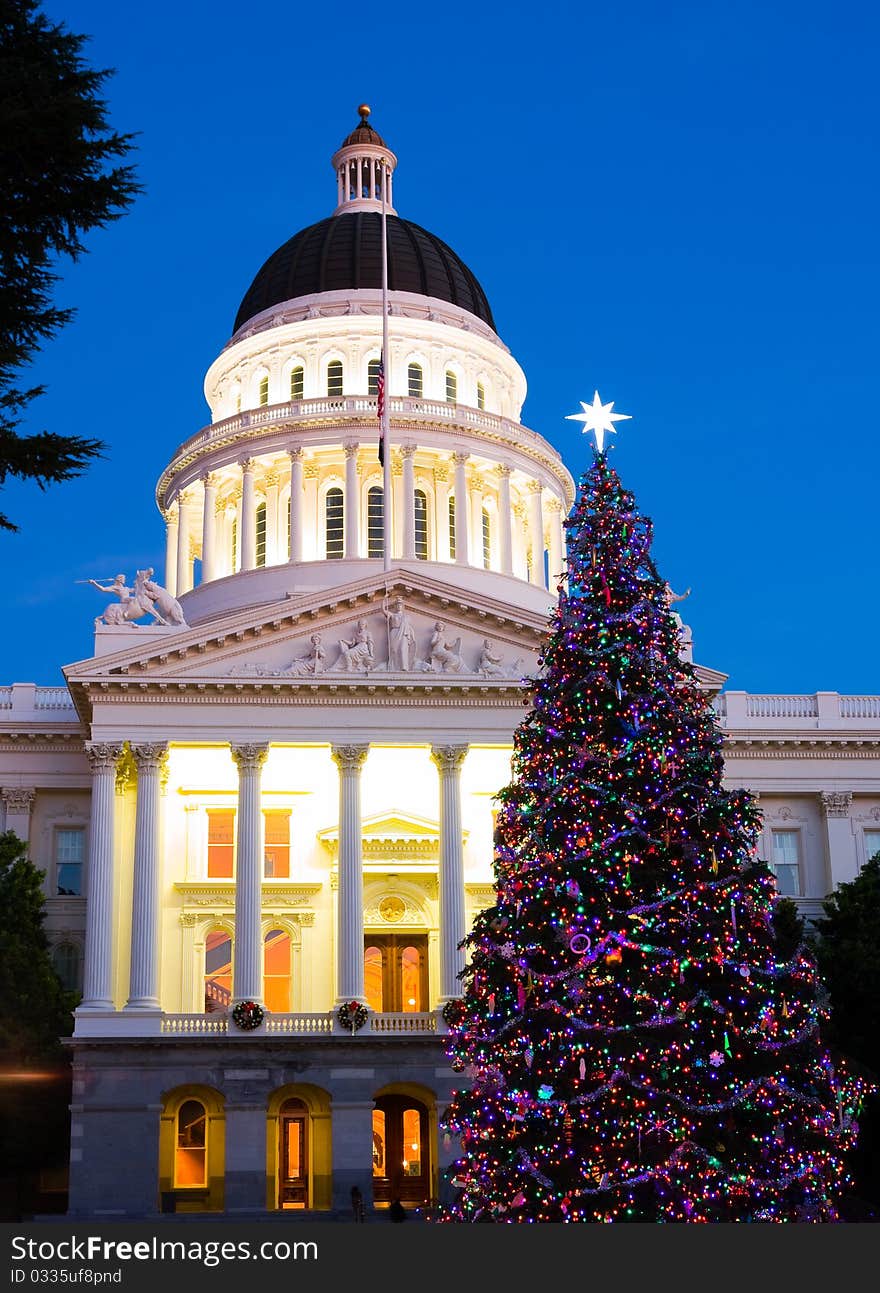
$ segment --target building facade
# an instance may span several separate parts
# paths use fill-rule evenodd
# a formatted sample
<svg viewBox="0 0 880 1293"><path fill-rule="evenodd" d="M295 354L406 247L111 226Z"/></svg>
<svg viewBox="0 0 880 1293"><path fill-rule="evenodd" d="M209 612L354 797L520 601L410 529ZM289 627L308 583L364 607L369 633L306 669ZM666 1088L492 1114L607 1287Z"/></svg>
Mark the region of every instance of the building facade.
<svg viewBox="0 0 880 1293"><path fill-rule="evenodd" d="M523 679L535 670L565 561L563 522L574 500L574 482L554 447L520 421L526 377L500 338L481 284L447 245L394 211L393 156L364 112L332 160L337 203L332 215L300 232L266 261L243 299L230 340L204 379L212 421L182 444L159 478L156 498L167 529L164 585L140 571L134 587L109 585L91 656L63 669L67 687L0 687L0 794L6 827L29 842L31 859L46 872L47 924L59 974L83 992L75 1023L69 1214L136 1217L167 1210L245 1215L284 1210L349 1215L352 1186L375 1208L436 1202L455 1149L439 1132L439 1117L460 1080L445 1060L443 1004L457 995L463 940L474 914L493 900L493 797L509 778L513 733L523 713ZM880 696L756 696L724 689L725 674L696 664L724 728L727 781L758 791L765 822L762 854L809 916L880 847ZM391 498L377 454L377 399L382 381L390 414ZM382 207L387 211L389 345L382 370ZM243 1002L261 1007L256 1028L241 1027L232 1011ZM366 1007L364 1022L339 1018L348 1002Z"/></svg>

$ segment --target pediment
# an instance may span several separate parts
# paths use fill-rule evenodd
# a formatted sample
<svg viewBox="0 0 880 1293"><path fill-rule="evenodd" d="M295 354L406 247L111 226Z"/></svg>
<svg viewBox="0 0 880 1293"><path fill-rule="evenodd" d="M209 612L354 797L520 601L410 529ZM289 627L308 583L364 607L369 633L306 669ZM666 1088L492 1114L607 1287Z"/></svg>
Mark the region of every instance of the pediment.
<svg viewBox="0 0 880 1293"><path fill-rule="evenodd" d="M440 823L398 811L391 811L363 819L361 825L361 844L363 857L367 859L380 858L407 857L413 859L435 860L439 857ZM338 853L339 831L338 823L317 831L317 838L334 859Z"/></svg>

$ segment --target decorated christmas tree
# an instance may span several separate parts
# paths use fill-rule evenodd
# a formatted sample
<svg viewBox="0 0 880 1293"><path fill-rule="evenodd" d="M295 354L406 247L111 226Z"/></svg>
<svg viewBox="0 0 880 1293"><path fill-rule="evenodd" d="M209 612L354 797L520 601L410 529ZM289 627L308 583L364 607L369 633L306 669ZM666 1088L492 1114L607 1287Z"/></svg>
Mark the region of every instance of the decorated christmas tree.
<svg viewBox="0 0 880 1293"><path fill-rule="evenodd" d="M681 620L671 609L673 594L651 560L652 527L608 461L603 437L620 418L597 395L577 418L596 434L596 450L567 523L567 570L527 714L515 734L511 783L499 795L495 861L496 905L478 916L468 940L462 999L448 1012L450 1059L467 1080L443 1116L446 1132L460 1139L462 1153L450 1172L453 1198L441 1213L441 1221L582 1222L828 1221L837 1219L864 1086L836 1065L822 1043L823 993L812 955L774 926L777 891L771 871L755 855L761 815L749 792L723 788L722 738L710 697L682 648Z"/></svg>

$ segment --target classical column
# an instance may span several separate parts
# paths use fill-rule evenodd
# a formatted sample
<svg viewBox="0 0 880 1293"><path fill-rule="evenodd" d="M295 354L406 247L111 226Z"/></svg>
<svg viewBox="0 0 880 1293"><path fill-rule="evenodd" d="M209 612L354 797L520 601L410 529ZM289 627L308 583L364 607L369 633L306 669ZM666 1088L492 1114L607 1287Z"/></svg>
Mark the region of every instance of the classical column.
<svg viewBox="0 0 880 1293"><path fill-rule="evenodd" d="M858 875L858 861L850 813L853 793L846 791L820 792L820 802L825 819L826 833L826 882L828 890L835 889L842 883L852 882Z"/></svg>
<svg viewBox="0 0 880 1293"><path fill-rule="evenodd" d="M263 946L261 930L263 863L261 845L261 771L268 754L268 744L244 744L230 748L238 770L239 780L237 817L233 1004L247 1000L263 1003Z"/></svg>
<svg viewBox="0 0 880 1293"><path fill-rule="evenodd" d="M171 596L176 596L177 586L177 566L179 519L179 506L176 498L164 513L166 526L165 585Z"/></svg>
<svg viewBox="0 0 880 1293"><path fill-rule="evenodd" d="M364 992L362 840L361 835L360 782L361 770L369 749L367 744L332 747L332 756L339 770L339 800L337 986L337 1002L356 1000L366 1003Z"/></svg>
<svg viewBox="0 0 880 1293"><path fill-rule="evenodd" d="M35 798L36 790L32 787L3 787L0 792L5 808L5 830L13 832L21 840L26 844L29 839L31 809Z"/></svg>
<svg viewBox="0 0 880 1293"><path fill-rule="evenodd" d="M123 752L123 745L89 742L85 746L92 773L88 866L83 997L81 1007L88 1009L114 1010L112 983L114 858L114 814L117 764Z"/></svg>
<svg viewBox="0 0 880 1293"><path fill-rule="evenodd" d="M551 496L548 501L549 525L548 564L550 589L554 591L558 584L562 582L565 572L565 557L563 543L562 517L563 505L557 497Z"/></svg>
<svg viewBox="0 0 880 1293"><path fill-rule="evenodd" d="M217 578L217 490L220 477L215 473L207 472L202 477L204 488L202 545L202 582L207 582Z"/></svg>
<svg viewBox="0 0 880 1293"><path fill-rule="evenodd" d="M468 511L468 497L466 467L469 457L467 453L457 452L453 454L454 470L455 528L455 559L457 564L469 564Z"/></svg>
<svg viewBox="0 0 880 1293"><path fill-rule="evenodd" d="M304 465L304 501L303 510L304 560L315 560L321 549L319 538L320 523L318 497L319 473L318 463L309 462Z"/></svg>
<svg viewBox="0 0 880 1293"><path fill-rule="evenodd" d="M303 558L303 451L300 446L289 450L290 462L290 489L289 512L290 547L289 558L290 562L301 562Z"/></svg>
<svg viewBox="0 0 880 1293"><path fill-rule="evenodd" d="M133 744L131 750L137 770L131 948L130 989L126 1009L159 1009L158 982L159 959L160 839L160 776L167 757L167 743Z"/></svg>
<svg viewBox="0 0 880 1293"><path fill-rule="evenodd" d="M477 474L472 474L469 481L469 504L470 528L472 551L472 564L480 567L484 566L482 516L483 508L484 483L483 478Z"/></svg>
<svg viewBox="0 0 880 1293"><path fill-rule="evenodd" d="M433 468L435 511L436 553L439 561L451 561L449 538L450 534L448 507L449 490L448 475L448 466L444 463L439 463Z"/></svg>
<svg viewBox="0 0 880 1293"><path fill-rule="evenodd" d="M530 582L541 587L546 587L544 568L544 548L542 502L542 487L538 481L533 480L529 482L529 539L532 556L530 568Z"/></svg>
<svg viewBox="0 0 880 1293"><path fill-rule="evenodd" d="M278 564L280 557L278 502L280 476L277 470L270 470L265 474L264 481L266 501L266 519L265 562L266 566Z"/></svg>
<svg viewBox="0 0 880 1293"><path fill-rule="evenodd" d="M356 558L359 554L359 523L357 455L359 447L358 443L350 441L344 444L345 462L344 525L344 550L346 558Z"/></svg>
<svg viewBox="0 0 880 1293"><path fill-rule="evenodd" d="M415 523L414 506L415 492L414 469L414 455L417 447L412 444L403 444L400 448L402 463L403 521L403 538L402 554L403 560L415 560L416 555L415 542Z"/></svg>
<svg viewBox="0 0 880 1293"><path fill-rule="evenodd" d="M193 571L191 557L191 512L192 496L191 491L185 490L178 495L179 515L177 542L177 555L176 596L181 596L193 587Z"/></svg>
<svg viewBox="0 0 880 1293"><path fill-rule="evenodd" d="M512 469L506 463L498 466L499 482L499 551L501 572L511 576L513 572L512 543L512 520L510 478Z"/></svg>
<svg viewBox="0 0 880 1293"><path fill-rule="evenodd" d="M256 568L256 506L255 477L256 459L246 459L241 462L242 476L242 494L240 524L238 540L241 557L240 570L250 570Z"/></svg>
<svg viewBox="0 0 880 1293"><path fill-rule="evenodd" d="M465 900L460 778L461 768L468 750L467 745L432 746L431 757L439 771L440 797L439 913L441 937L441 961L440 1001L461 996L463 990L458 976L464 965L464 955L459 945L465 936Z"/></svg>

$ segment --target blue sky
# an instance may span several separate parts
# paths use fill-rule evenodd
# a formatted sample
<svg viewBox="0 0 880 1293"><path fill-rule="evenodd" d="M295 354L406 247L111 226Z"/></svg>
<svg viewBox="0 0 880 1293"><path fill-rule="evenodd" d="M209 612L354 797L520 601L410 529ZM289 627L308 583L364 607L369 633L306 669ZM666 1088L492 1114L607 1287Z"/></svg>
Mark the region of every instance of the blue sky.
<svg viewBox="0 0 880 1293"><path fill-rule="evenodd" d="M89 61L118 69L106 88L115 128L139 132L136 163L146 191L128 216L89 239L90 254L64 270L57 300L77 308L76 320L45 348L30 377L49 386L30 414L31 424L105 439L108 456L80 480L48 490L7 485L2 504L22 526L18 536L1 535L8 629L0 646L0 682L61 683L61 665L90 655L92 621L107 599L75 580L164 563L164 528L154 503L155 480L176 447L208 421L202 376L228 338L239 301L265 257L298 229L330 213L336 199L329 159L365 100L398 159L396 209L448 241L481 279L501 333L530 381L523 420L559 448L576 479L588 465L588 442L565 416L598 391L634 420L621 425L612 461L656 526L655 557L673 587L694 589L683 610L693 629L695 660L729 674L729 687L755 691L880 693L878 581L878 181L876 160L879 13L867 3L592 3L374 4L299 5L157 0L147 8L95 0L50 0L44 11L90 37Z"/></svg>

